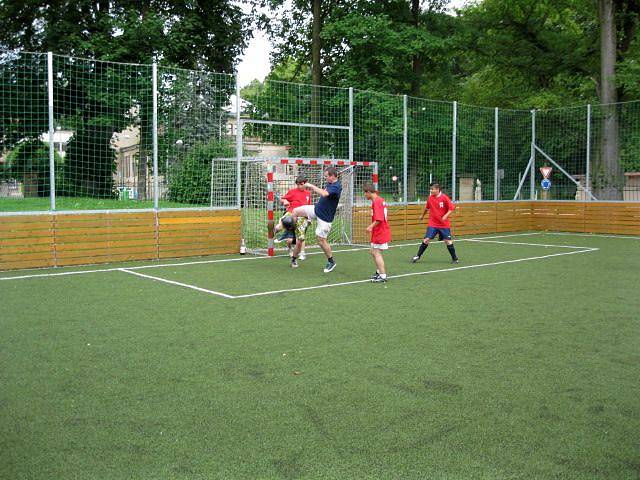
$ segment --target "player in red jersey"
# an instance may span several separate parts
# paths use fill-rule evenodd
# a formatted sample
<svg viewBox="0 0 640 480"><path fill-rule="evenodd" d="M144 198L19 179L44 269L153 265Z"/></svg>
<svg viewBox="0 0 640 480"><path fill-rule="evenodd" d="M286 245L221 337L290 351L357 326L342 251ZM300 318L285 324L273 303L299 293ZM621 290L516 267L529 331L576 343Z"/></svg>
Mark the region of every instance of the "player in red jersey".
<svg viewBox="0 0 640 480"><path fill-rule="evenodd" d="M310 205L312 200L311 193L305 187L307 180L306 176L301 175L296 178L296 187L290 190L280 199L280 203L286 208L287 212L280 220L274 229L274 233L276 233L284 228L283 221L286 217L291 217L291 213L295 208L305 205ZM294 225L294 230L287 230L275 243L286 240L290 253L293 244L297 243L298 241L302 243L299 259L304 260L306 256L304 250L304 246L305 234L308 223L305 218L299 218L297 222L289 221L285 220L284 224Z"/></svg>
<svg viewBox="0 0 640 480"><path fill-rule="evenodd" d="M371 233L371 246L370 253L374 260L376 267L376 273L371 279L372 282L380 282L385 283L387 280L387 276L382 252L389 248L388 244L391 240L391 233L387 217L387 206L384 198L380 197L372 184L366 184L363 189L367 199L372 201L371 205L372 211L372 223L368 226L366 230Z"/></svg>
<svg viewBox="0 0 640 480"><path fill-rule="evenodd" d="M449 217L455 209L455 206L447 195L442 192L439 183L432 183L430 187L430 195L420 218L422 221L428 209L429 215L428 229L416 255L411 259L414 264L420 259L426 250L430 242L437 234L440 240L444 240L451 257L453 263L459 263L459 262L452 239L450 229L450 222Z"/></svg>
<svg viewBox="0 0 640 480"><path fill-rule="evenodd" d="M297 207L311 204L311 192L304 187L307 181L305 176L300 175L296 179L296 187L290 190L282 197L280 201L287 208L287 212L291 212Z"/></svg>

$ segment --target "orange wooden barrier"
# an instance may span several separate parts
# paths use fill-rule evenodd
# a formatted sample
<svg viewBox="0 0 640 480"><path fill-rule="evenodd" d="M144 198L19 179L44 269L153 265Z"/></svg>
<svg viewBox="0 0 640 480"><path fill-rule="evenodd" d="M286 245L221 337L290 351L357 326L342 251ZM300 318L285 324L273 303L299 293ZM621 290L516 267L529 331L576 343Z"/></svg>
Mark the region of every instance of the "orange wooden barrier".
<svg viewBox="0 0 640 480"><path fill-rule="evenodd" d="M0 216L0 270L184 257L238 252L241 236L241 212L237 210L174 211L110 213L46 214ZM492 233L524 231L556 231L640 235L640 203L620 202L595 202L521 201L504 202L458 203L456 212L451 216L453 235L472 235ZM388 216L394 241L422 239L428 221L419 219L423 204L388 206ZM370 217L370 207L355 207L354 212L354 224L368 224ZM353 231L353 241L360 243L368 243L368 232Z"/></svg>
<svg viewBox="0 0 640 480"><path fill-rule="evenodd" d="M213 211L179 211L108 213L57 214L0 216L0 270L73 265L139 260L151 260L165 258L237 252L240 244L241 230L240 210L217 210Z"/></svg>

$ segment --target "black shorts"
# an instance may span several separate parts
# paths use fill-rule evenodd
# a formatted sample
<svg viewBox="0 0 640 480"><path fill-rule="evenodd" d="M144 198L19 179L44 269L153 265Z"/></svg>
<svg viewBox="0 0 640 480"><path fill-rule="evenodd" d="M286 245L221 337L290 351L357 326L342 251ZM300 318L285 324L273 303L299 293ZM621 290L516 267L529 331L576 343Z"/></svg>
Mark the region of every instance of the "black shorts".
<svg viewBox="0 0 640 480"><path fill-rule="evenodd" d="M439 241L448 240L452 240L450 228L428 227L426 232L424 238L433 239L438 235Z"/></svg>

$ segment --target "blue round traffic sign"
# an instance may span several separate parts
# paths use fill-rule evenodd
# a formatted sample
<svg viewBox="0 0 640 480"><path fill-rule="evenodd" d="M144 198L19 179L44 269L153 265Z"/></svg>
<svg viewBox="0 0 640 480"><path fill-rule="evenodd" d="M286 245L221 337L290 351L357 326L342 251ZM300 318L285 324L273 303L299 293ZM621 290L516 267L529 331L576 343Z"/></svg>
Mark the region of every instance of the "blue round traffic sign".
<svg viewBox="0 0 640 480"><path fill-rule="evenodd" d="M551 181L548 179L543 179L541 182L541 187L545 190L549 190L551 187Z"/></svg>

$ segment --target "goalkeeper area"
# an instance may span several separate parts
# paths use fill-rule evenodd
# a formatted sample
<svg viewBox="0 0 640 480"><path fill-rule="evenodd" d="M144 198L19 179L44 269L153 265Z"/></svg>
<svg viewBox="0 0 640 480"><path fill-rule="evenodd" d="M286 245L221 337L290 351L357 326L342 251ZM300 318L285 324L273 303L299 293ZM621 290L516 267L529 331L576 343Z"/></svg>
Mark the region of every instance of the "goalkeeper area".
<svg viewBox="0 0 640 480"><path fill-rule="evenodd" d="M158 262L143 262L0 272L0 379L0 478L137 478L142 479L251 478L618 479L639 477L640 387L638 376L640 333L640 237L536 232L521 232L456 238L456 247L462 263L453 266L443 243L434 241L419 264L410 263L419 242L399 241L384 254L390 279L386 285L367 281L375 268L366 248L354 246L335 247L336 270L323 274L324 256L316 249L293 271L286 257L224 255Z"/></svg>
<svg viewBox="0 0 640 480"><path fill-rule="evenodd" d="M252 158L243 160L240 168L244 179L243 186L242 209L243 213L242 236L249 253L274 255L276 251L273 228L285 211L281 200L289 190L294 189L296 178L302 178L306 181L320 187L325 185L324 170L329 167L336 167L342 188L342 193L327 241L334 245L350 245L367 244L368 240L365 229L369 222L370 208L363 191L364 184L370 183L378 188L378 162L361 162L323 158ZM307 232L306 245L317 245L315 234L312 229ZM312 192L310 204L316 204L320 196Z"/></svg>

